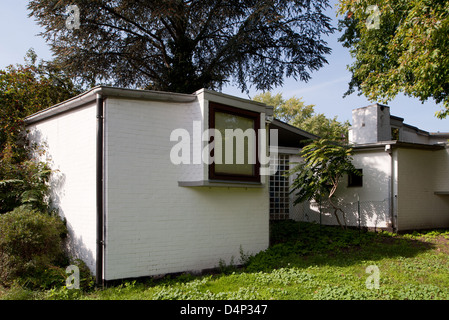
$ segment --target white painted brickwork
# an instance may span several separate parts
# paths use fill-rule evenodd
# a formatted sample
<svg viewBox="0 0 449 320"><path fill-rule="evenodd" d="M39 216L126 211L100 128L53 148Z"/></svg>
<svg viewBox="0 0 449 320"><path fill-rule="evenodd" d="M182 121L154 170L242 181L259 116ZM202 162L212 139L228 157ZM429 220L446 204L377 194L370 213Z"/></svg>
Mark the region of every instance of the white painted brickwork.
<svg viewBox="0 0 449 320"><path fill-rule="evenodd" d="M59 209L59 214L67 219L67 225L70 233L68 246L71 252L75 257L83 259L92 271L95 272L96 237L96 222L95 175L96 171L95 162L96 138L96 111L94 105L84 107L55 116L45 121L36 123L28 127L30 131L29 137L31 141L45 145L47 152L44 156L49 162L54 172L51 178L51 196L54 206Z"/></svg>
<svg viewBox="0 0 449 320"><path fill-rule="evenodd" d="M170 150L179 141L170 141L171 132L175 129L182 128L187 130L193 139L193 121L199 122L201 132L208 127L207 116L208 98L214 97L225 103L235 103L237 107L250 107L260 111L263 124L265 110L263 106L207 92L198 92L195 98L177 96L161 93L104 88L98 88L32 117L29 122L30 138L33 142L45 143L48 149L47 156L55 172L52 178L52 199L63 217L67 218L70 235L70 248L75 257L83 259L94 274L96 270L96 136L97 125L95 91L109 93L121 98L105 97L104 136L104 190L105 198L104 233L104 279L109 280L199 270L218 267L220 261L239 263L241 249L246 254L253 254L268 248L269 234L269 195L265 176L263 187L251 188L208 187L182 187L177 184L181 181L203 181L208 179L207 164L173 165L170 159ZM207 142L202 145L192 145L192 153L201 149ZM88 101L89 106L79 107ZM132 99L122 97L131 95Z"/></svg>
<svg viewBox="0 0 449 320"><path fill-rule="evenodd" d="M390 220L390 213L389 208L390 198L389 194L390 184L391 159L389 154L383 151L374 151L357 152L353 157L353 163L356 168L363 169L363 187L347 187L347 176L342 178L337 191L336 196L341 200L340 205L344 211L346 216L346 224L349 226L358 226L359 212L358 200L360 203L360 225L364 227L375 228L385 228L389 226ZM320 211L319 204L314 202L306 202L293 206L294 194L291 194L291 216L294 220L320 223ZM338 223L331 207L327 207L324 203L321 208L321 223L327 225L337 225ZM300 157L295 155L290 157L290 161L296 163L300 161ZM339 212L340 221L344 223L340 212Z"/></svg>
<svg viewBox="0 0 449 320"><path fill-rule="evenodd" d="M337 195L343 198L343 206L347 215L347 224L353 226L358 226L359 213L358 210L360 205L360 224L362 227L375 228L387 228L391 227L391 214L390 210L391 192L391 175L392 159L389 153L382 150L374 150L370 151L361 151L354 154L352 162L356 169L363 169L363 186L359 187L347 187L348 181L346 175L342 180Z"/></svg>
<svg viewBox="0 0 449 320"><path fill-rule="evenodd" d="M422 228L438 228L449 227L449 195L436 195L435 191L449 191L449 154L447 149L435 151L408 149L398 149L398 160L400 164L398 168L398 227L402 230Z"/></svg>
<svg viewBox="0 0 449 320"><path fill-rule="evenodd" d="M170 142L170 133L177 128L183 128L192 133L192 120L201 120L202 112L199 103L185 104L108 99L106 103L106 211L106 247L105 280L153 275L217 267L221 259L229 263L232 257L238 263L240 246L246 252L255 253L268 247L268 188L202 188L178 187L178 181L203 179L203 165L179 166L173 165L170 160L170 151L175 142Z"/></svg>

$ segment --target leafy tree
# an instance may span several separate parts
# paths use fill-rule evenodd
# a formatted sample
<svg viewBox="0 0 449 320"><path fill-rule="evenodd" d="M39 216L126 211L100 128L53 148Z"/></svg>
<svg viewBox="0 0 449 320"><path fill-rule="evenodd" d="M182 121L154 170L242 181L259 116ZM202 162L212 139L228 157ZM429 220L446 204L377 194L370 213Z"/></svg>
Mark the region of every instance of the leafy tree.
<svg viewBox="0 0 449 320"><path fill-rule="evenodd" d="M0 155L4 155L5 149L12 148L13 158L19 161L26 157L25 148L24 122L23 121L26 116L74 96L80 92L80 89L74 85L72 81L62 71L47 63L42 61L38 65L36 53L32 49L27 52L25 60L25 65L9 66L4 70L0 70Z"/></svg>
<svg viewBox="0 0 449 320"><path fill-rule="evenodd" d="M44 195L48 191L45 183L48 179L50 170L47 164L36 161L32 156L32 152L39 151L37 146L30 146L26 138L24 119L26 116L72 97L80 92L70 79L60 70L48 65L44 62L37 63L37 57L32 49L27 53L25 65L9 66L4 70L0 70L0 214L11 210L20 205L27 205L42 210L44 205Z"/></svg>
<svg viewBox="0 0 449 320"><path fill-rule="evenodd" d="M326 139L320 139L312 142L301 150L300 154L303 160L291 170L290 174L294 177L291 187L291 191L295 196L294 205L300 203L313 200L317 202L327 201L332 208L338 223L342 228L343 226L338 214L341 211L344 226L346 226L345 212L339 206L335 198L335 192L336 192L342 177L346 174L361 174L355 168L351 162L352 149L345 145L338 144Z"/></svg>
<svg viewBox="0 0 449 320"><path fill-rule="evenodd" d="M273 106L275 119L276 118L320 137L332 140L345 140L348 135L349 121L341 122L335 117L331 119L321 113L315 114L314 105L307 105L299 98L293 97L286 100L283 98L281 92L274 95L269 92L256 95L253 99L257 101L262 102L268 105Z"/></svg>
<svg viewBox="0 0 449 320"><path fill-rule="evenodd" d="M321 36L331 34L334 30L330 23L330 18L323 13L328 6L328 0L304 1L288 0L169 0L165 1L145 0L118 0L114 1L100 0L76 0L79 13L66 14L67 5L73 5L73 0L32 0L29 4L30 15L36 18L45 31L41 34L57 56L58 64L85 83L109 82L119 86L144 88L169 91L191 93L201 88L218 89L232 80L244 91L248 89L248 83L260 90L268 90L275 86L282 85L285 76L305 81L310 80L310 72L317 70L326 63L325 55L331 51ZM80 26L67 28L65 23L79 18Z"/></svg>
<svg viewBox="0 0 449 320"><path fill-rule="evenodd" d="M307 119L313 116L314 112L314 105L306 105L304 101L299 98L293 97L286 100L283 98L282 93L278 93L274 95L270 92L266 92L257 95L252 99L256 101L262 102L274 108L274 114L275 118L295 126L299 126Z"/></svg>
<svg viewBox="0 0 449 320"><path fill-rule="evenodd" d="M339 40L345 47L349 48L352 56L355 60L349 69L353 75L346 95L358 91L372 100L378 100L384 103L392 99L401 92L408 96L415 97L423 102L433 98L436 103L442 103L443 108L435 115L440 118L446 118L449 112L449 0L379 0L374 2L370 0L340 0L339 14L346 17L339 22L339 26L344 32Z"/></svg>
<svg viewBox="0 0 449 320"><path fill-rule="evenodd" d="M312 116L305 121L302 126L305 131L313 133L319 137L331 140L338 141L347 141L348 137L348 130L350 125L349 121L340 122L337 116L331 118L327 118L324 114L320 113Z"/></svg>

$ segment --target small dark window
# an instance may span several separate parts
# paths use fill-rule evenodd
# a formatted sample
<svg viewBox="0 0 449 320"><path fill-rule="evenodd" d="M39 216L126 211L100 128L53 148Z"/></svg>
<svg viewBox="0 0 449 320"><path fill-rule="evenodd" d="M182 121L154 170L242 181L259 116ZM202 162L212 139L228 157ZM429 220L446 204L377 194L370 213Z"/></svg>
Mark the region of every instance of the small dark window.
<svg viewBox="0 0 449 320"><path fill-rule="evenodd" d="M398 128L391 128L391 139L394 140L399 140L400 138L400 129Z"/></svg>
<svg viewBox="0 0 449 320"><path fill-rule="evenodd" d="M363 169L357 169L355 170L359 173L352 173L348 175L348 187L362 187L363 185Z"/></svg>

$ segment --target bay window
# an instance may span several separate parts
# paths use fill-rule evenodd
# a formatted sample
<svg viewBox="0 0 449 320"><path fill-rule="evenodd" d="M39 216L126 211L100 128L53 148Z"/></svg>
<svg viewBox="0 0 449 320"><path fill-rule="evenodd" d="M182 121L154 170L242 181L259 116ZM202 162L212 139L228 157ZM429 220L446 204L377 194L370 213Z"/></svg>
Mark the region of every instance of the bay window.
<svg viewBox="0 0 449 320"><path fill-rule="evenodd" d="M215 129L219 132L211 138L211 142L215 142L214 147L211 151L211 156L215 159L209 166L209 179L214 180L235 180L260 182L258 156L258 130L260 127L260 113L250 111L210 102L209 107L209 129Z"/></svg>

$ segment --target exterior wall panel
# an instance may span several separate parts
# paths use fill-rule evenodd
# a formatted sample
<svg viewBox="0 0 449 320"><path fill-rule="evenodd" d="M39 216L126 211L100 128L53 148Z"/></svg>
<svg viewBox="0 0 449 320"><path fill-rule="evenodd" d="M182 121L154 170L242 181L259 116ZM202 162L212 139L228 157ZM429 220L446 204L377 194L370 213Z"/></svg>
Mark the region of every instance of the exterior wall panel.
<svg viewBox="0 0 449 320"><path fill-rule="evenodd" d="M54 207L58 209L61 216L66 218L70 236L68 246L70 252L76 257L85 261L91 271L95 273L96 247L96 200L95 196L96 176L96 108L93 104L58 115L33 124L28 127L30 140L39 144L46 150L43 160L47 160L54 172L51 177L51 200Z"/></svg>
<svg viewBox="0 0 449 320"><path fill-rule="evenodd" d="M341 179L336 195L340 200L339 205L345 213L347 226L359 226L359 213L361 227L378 228L391 228L390 197L391 182L390 178L391 166L391 156L386 152L382 150L373 150L371 151L357 152L353 157L353 163L356 168L363 170L363 187L348 187L348 180L346 176ZM299 221L306 221L320 223L327 225L338 225L332 207L323 201L321 208L321 218L320 216L320 204L313 201L299 204L295 206L291 205L292 218ZM292 156L290 161L299 161L299 156ZM340 212L339 214L340 222L345 223ZM292 202L294 199L294 195L292 195Z"/></svg>
<svg viewBox="0 0 449 320"><path fill-rule="evenodd" d="M428 150L406 149L399 149L398 152L398 226L400 230L436 228L449 227L449 195L441 195L435 194L436 191L449 191L449 174L448 166L449 162L448 149L434 151Z"/></svg>
<svg viewBox="0 0 449 320"><path fill-rule="evenodd" d="M203 187L179 187L177 181L204 179L204 165L174 165L170 160L170 150L177 142L170 142L170 133L177 128L184 128L193 136L192 121L201 121L204 112L198 103L185 104L108 99L106 109L106 203L107 210L105 280L153 275L217 267L220 260L238 262L241 248L245 252L255 253L268 247L268 187L256 188Z"/></svg>

